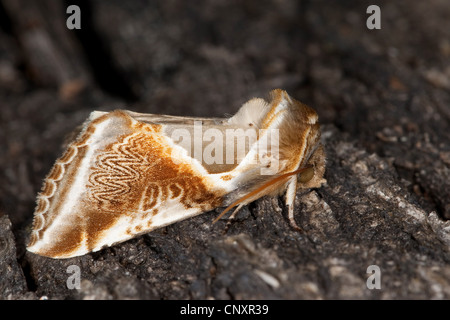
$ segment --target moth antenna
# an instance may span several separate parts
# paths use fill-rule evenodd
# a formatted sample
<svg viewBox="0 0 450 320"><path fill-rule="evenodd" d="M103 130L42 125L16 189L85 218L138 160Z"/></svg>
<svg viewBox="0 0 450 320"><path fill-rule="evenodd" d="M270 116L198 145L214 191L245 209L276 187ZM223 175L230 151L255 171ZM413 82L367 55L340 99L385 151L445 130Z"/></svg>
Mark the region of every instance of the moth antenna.
<svg viewBox="0 0 450 320"><path fill-rule="evenodd" d="M289 177L300 173L310 168L312 166L306 166L306 167L298 169L294 171L280 175L270 180L258 188L250 192L238 200L229 205L219 216L214 219L213 224L214 224L224 215L233 208L238 205L242 206L242 203L246 200L259 193L265 189L276 183L281 181Z"/></svg>

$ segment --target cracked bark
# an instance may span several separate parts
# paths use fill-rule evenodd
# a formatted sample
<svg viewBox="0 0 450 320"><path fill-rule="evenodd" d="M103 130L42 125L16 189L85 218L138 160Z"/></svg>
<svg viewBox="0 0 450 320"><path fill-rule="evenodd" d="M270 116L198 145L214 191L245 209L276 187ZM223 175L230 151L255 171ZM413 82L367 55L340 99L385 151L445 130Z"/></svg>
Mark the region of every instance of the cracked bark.
<svg viewBox="0 0 450 320"><path fill-rule="evenodd" d="M145 5L137 1L69 1L80 6L83 20L81 33L65 29L65 4L49 0L36 2L1 0L0 5L0 93L2 108L0 115L1 170L0 205L3 214L0 218L0 297L6 299L36 299L45 296L51 299L207 299L352 299L450 299L450 259L449 166L450 44L449 8L445 0L410 4L379 2L382 12L382 30L370 31L365 28L366 8L360 2L290 1L247 1L239 4L205 3L194 8L182 1L163 1ZM251 96L263 96L273 87L280 87L318 111L328 160L325 186L297 196L295 218L303 233L290 229L283 198L262 198L240 211L227 233L223 234L226 220L210 225L219 210L184 221L99 252L67 260L53 260L25 253L25 244L29 235L35 196L55 159L60 155L64 137L83 121L92 110L127 108L140 112L209 116L232 114ZM382 271L382 290L370 290L366 288L367 267L376 264ZM82 270L81 290L67 290L67 266L77 264Z"/></svg>

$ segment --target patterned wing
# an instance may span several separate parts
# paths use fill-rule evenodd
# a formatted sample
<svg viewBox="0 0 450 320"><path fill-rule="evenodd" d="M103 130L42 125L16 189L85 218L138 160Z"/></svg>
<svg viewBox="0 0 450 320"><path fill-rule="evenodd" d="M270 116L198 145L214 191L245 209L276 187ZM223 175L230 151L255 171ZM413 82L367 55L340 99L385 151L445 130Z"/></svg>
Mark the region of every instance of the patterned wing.
<svg viewBox="0 0 450 320"><path fill-rule="evenodd" d="M144 123L135 120L124 111L116 111L101 116L87 124L77 140L70 145L65 153L56 163L46 180L39 196L34 219L33 231L28 248L29 251L55 258L65 258L84 254L131 238L137 235L209 210L220 205L224 191L217 188L202 166L180 150L173 152L177 146L161 132L161 125ZM172 161L172 154L178 154L176 162Z"/></svg>

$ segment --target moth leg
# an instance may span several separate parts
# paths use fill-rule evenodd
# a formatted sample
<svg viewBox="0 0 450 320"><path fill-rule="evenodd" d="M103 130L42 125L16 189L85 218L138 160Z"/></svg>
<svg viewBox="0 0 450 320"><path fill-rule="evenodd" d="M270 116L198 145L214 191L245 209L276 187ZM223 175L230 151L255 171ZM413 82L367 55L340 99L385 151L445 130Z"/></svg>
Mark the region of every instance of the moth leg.
<svg viewBox="0 0 450 320"><path fill-rule="evenodd" d="M296 224L294 217L294 203L296 195L297 187L297 176L293 176L287 188L286 195L286 204L288 208L288 216L291 227L300 232L303 230Z"/></svg>
<svg viewBox="0 0 450 320"><path fill-rule="evenodd" d="M225 227L224 234L227 233L227 232L235 218L240 209L244 206L244 204L240 204L233 212L229 217L227 223Z"/></svg>

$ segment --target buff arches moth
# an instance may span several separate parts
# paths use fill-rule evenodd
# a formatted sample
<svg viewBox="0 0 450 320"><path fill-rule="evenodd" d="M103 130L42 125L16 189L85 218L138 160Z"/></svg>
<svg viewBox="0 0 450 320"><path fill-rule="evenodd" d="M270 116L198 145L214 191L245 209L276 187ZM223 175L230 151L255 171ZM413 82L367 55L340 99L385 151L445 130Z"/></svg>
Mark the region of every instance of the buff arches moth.
<svg viewBox="0 0 450 320"><path fill-rule="evenodd" d="M80 133L56 162L44 181L42 189L38 195L33 222L33 228L27 250L40 255L55 258L68 258L83 255L130 239L158 228L222 207L227 207L215 221L231 209L237 207L232 216L243 206L265 195L280 195L285 192L289 219L293 228L298 228L294 220L294 202L297 190L320 187L324 183L325 159L324 149L320 141L320 129L317 113L311 108L292 98L283 90L277 89L270 92L270 99L254 98L245 103L234 116L227 118L203 118L148 114L122 110L107 112L93 111L85 122Z"/></svg>

